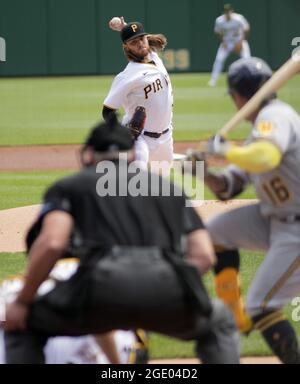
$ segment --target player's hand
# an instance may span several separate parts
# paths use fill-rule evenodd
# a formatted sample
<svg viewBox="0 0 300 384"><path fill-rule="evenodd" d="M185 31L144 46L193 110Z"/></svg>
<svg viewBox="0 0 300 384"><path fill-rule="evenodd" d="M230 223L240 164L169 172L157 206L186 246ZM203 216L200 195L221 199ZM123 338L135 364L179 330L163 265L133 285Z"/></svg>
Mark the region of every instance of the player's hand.
<svg viewBox="0 0 300 384"><path fill-rule="evenodd" d="M198 176L196 175L197 171L197 162L204 162L204 172L206 175L207 171L207 166L206 162L205 153L201 151L191 150L193 149L188 149L186 152L186 157L184 160L184 161L188 161L192 163L191 172L191 174L194 176Z"/></svg>
<svg viewBox="0 0 300 384"><path fill-rule="evenodd" d="M27 321L28 315L28 310L29 312L28 306L25 305L16 301L12 303L7 305L6 310L6 319L4 323L4 330L10 332L25 330Z"/></svg>
<svg viewBox="0 0 300 384"><path fill-rule="evenodd" d="M208 141L207 146L207 154L214 156L221 157L225 157L225 155L229 149L230 148L230 144L221 136L219 135L215 135Z"/></svg>
<svg viewBox="0 0 300 384"><path fill-rule="evenodd" d="M125 22L125 21L123 16L120 17L122 24L121 30L122 29L128 24Z"/></svg>
<svg viewBox="0 0 300 384"><path fill-rule="evenodd" d="M234 51L236 54L240 54L241 51L243 47L243 39L241 40L236 43L234 47Z"/></svg>

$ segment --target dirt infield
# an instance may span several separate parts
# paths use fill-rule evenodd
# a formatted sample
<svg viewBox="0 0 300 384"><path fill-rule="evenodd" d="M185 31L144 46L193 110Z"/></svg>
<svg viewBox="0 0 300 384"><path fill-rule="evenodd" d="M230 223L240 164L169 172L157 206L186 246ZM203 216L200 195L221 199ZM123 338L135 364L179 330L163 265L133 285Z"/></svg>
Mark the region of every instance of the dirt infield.
<svg viewBox="0 0 300 384"><path fill-rule="evenodd" d="M76 154L78 153L80 146L78 145L49 145L45 146L30 146L8 147L0 147L0 171L24 171L47 170L75 170L79 168L79 163Z"/></svg>
<svg viewBox="0 0 300 384"><path fill-rule="evenodd" d="M40 204L31 206L9 209L0 211L0 252L21 252L25 250L25 235L28 229L35 219L40 209ZM257 200L235 200L227 202L209 201L204 201L201 205L196 208L203 218L205 220L221 212L223 212L245 205L253 204Z"/></svg>
<svg viewBox="0 0 300 384"><path fill-rule="evenodd" d="M79 153L80 145L48 145L46 146L29 146L7 147L0 147L0 171L4 171L8 172L13 171L23 171L46 170L75 170L79 168L78 153ZM174 147L174 153L185 153L188 148L196 149L199 145L198 142L175 142ZM219 165L224 163L222 160L208 159L210 164L215 165Z"/></svg>

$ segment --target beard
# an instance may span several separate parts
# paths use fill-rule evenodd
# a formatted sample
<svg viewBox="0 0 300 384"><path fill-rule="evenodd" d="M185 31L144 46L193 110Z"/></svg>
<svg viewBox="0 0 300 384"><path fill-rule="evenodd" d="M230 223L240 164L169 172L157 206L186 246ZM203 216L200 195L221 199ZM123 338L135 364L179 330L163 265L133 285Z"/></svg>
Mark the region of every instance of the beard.
<svg viewBox="0 0 300 384"><path fill-rule="evenodd" d="M129 48L125 47L124 48L124 52L126 56L130 61L139 62L141 62L140 63L145 61L145 59L151 51L150 46L145 53L146 54L141 54L133 53Z"/></svg>

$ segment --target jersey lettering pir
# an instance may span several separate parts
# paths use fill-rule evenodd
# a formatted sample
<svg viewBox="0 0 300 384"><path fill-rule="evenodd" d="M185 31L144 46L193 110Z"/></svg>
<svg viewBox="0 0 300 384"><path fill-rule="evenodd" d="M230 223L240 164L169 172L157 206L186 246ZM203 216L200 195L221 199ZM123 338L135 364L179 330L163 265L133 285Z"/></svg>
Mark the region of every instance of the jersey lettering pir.
<svg viewBox="0 0 300 384"><path fill-rule="evenodd" d="M156 52L151 52L150 56L153 63L145 63L129 62L124 71L120 73L115 77L108 95L104 101L104 105L112 109L118 109L123 106L126 114L121 122L126 125L130 121L134 113L136 106L143 106L146 110L146 116L145 131L156 132L162 132L168 128L171 130L173 102L173 93L170 79L166 69L162 61Z"/></svg>

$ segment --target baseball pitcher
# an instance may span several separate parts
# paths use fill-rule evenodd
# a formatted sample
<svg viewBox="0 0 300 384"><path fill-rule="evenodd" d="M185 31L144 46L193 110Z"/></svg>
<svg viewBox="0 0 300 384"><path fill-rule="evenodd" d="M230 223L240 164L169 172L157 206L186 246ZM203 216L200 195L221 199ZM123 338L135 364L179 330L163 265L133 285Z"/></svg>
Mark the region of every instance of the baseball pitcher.
<svg viewBox="0 0 300 384"><path fill-rule="evenodd" d="M172 166L173 154L172 121L173 93L170 79L167 71L162 61L158 56L157 51L163 50L167 42L166 38L162 35L150 35L146 33L142 24L138 22L133 22L126 24L123 19L123 23L117 30L121 32L121 37L123 44L123 50L129 62L125 69L115 77L110 90L104 101L103 114L104 120L111 113L122 107L126 110L122 123L129 126L137 107L145 109L146 119L138 135L134 134L136 160L141 162L146 167L150 161L164 162L164 167L168 169Z"/></svg>

